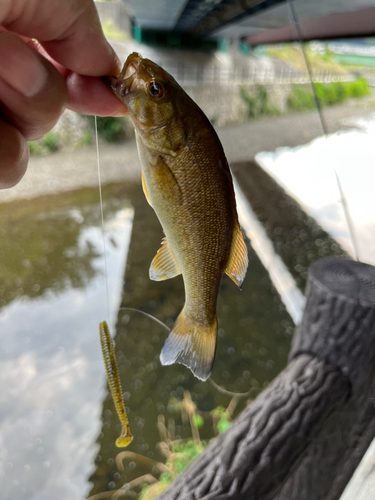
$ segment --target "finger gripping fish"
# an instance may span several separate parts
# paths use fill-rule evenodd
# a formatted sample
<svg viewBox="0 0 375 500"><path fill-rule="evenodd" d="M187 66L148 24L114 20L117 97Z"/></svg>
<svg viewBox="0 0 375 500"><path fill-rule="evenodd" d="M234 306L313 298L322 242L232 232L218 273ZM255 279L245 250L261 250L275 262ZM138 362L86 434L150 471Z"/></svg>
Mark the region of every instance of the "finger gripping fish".
<svg viewBox="0 0 375 500"><path fill-rule="evenodd" d="M121 447L126 447L132 442L133 438L131 433L123 399L121 386L113 342L107 323L104 321L99 324L100 339L103 358L107 375L107 379L118 416L123 427L120 437L116 441L116 446Z"/></svg>
<svg viewBox="0 0 375 500"><path fill-rule="evenodd" d="M150 275L151 280L161 281L182 274L184 282L186 298L184 307L163 347L160 358L163 365L178 363L185 365L201 380L205 380L210 376L215 356L217 331L216 305L222 274L226 273L240 288L244 279L248 263L247 249L238 221L232 178L223 149L217 135L206 116L170 75L159 66L134 52L128 58L119 77L110 79L111 86L115 93L127 106L136 131L138 150L142 168L142 184L146 198L155 211L165 233L162 245L151 264Z"/></svg>

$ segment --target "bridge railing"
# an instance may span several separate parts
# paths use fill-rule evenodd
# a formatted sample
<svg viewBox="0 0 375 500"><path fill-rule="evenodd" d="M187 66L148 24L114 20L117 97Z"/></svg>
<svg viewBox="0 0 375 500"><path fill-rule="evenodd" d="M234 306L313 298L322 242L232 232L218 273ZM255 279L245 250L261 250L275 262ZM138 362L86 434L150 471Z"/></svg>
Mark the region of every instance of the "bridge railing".
<svg viewBox="0 0 375 500"><path fill-rule="evenodd" d="M272 68L240 67L227 67L214 65L188 64L182 62L172 65L167 63L161 64L180 84L199 84L203 83L216 84L265 84L276 83L280 84L301 83L309 83L310 79L307 73L301 73L291 69L280 68L281 70ZM355 80L355 76L349 73L325 72L313 72L313 81L326 83L330 82L345 81L351 81Z"/></svg>

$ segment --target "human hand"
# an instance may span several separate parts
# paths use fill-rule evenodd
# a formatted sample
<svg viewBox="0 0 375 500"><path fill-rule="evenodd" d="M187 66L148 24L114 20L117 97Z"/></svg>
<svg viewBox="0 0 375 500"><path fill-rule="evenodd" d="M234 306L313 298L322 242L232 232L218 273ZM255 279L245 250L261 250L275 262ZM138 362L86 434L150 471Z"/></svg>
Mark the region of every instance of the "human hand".
<svg viewBox="0 0 375 500"><path fill-rule="evenodd" d="M18 183L26 171L29 155L27 141L39 138L54 126L65 107L84 114L95 114L101 116L113 116L126 114L126 108L100 79L101 76L118 75L121 69L117 56L104 37L93 0L0 0L0 188L10 187Z"/></svg>

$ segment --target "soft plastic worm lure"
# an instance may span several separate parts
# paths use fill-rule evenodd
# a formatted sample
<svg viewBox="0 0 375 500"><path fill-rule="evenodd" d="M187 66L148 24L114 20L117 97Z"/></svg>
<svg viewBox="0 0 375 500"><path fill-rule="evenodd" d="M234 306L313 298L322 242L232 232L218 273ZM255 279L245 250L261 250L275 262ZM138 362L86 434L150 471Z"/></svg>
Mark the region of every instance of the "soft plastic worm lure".
<svg viewBox="0 0 375 500"><path fill-rule="evenodd" d="M123 399L121 386L116 359L115 355L113 342L107 323L104 321L99 324L101 346L108 382L118 416L123 427L120 437L116 441L116 447L126 447L132 442L133 438L131 433Z"/></svg>

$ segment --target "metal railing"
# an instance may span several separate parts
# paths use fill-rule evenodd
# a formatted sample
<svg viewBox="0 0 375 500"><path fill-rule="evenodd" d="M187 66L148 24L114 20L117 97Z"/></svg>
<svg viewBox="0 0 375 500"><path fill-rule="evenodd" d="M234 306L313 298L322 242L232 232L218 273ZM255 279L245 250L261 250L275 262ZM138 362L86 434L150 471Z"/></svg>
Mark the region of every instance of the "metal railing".
<svg viewBox="0 0 375 500"><path fill-rule="evenodd" d="M210 65L178 63L173 65L166 63L161 63L162 67L167 71L182 85L197 85L202 83L209 84L269 84L273 83L278 84L284 84L297 83L301 84L310 82L308 74L301 73L288 68L286 69L251 67L233 68L215 65ZM349 73L319 72L313 72L313 81L326 83L340 81L351 81L355 80L355 76Z"/></svg>

